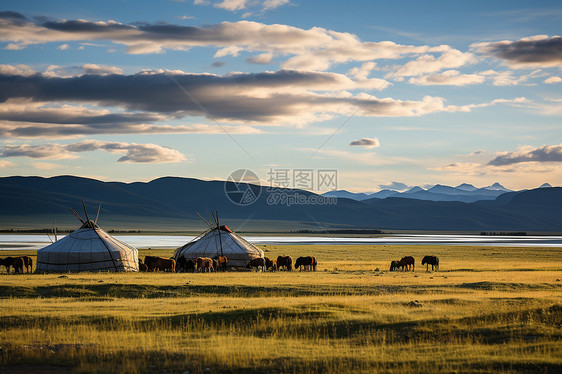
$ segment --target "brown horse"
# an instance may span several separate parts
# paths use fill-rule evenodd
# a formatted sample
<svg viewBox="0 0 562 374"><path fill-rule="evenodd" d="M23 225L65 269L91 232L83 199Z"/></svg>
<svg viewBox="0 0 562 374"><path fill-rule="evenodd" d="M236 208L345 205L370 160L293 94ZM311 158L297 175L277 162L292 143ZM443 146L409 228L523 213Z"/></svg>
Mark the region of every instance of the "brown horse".
<svg viewBox="0 0 562 374"><path fill-rule="evenodd" d="M275 271L277 268L277 264L276 260L273 260L267 257L264 257L266 269L271 271Z"/></svg>
<svg viewBox="0 0 562 374"><path fill-rule="evenodd" d="M182 256L181 256L177 259L176 266L176 272L194 272L196 269L196 262L193 260L189 259L189 260Z"/></svg>
<svg viewBox="0 0 562 374"><path fill-rule="evenodd" d="M213 269L213 260L210 258L202 257L198 257L196 260L196 266L198 271L201 272L211 272Z"/></svg>
<svg viewBox="0 0 562 374"><path fill-rule="evenodd" d="M292 266L293 262L292 257L288 256L278 256L277 261L277 269L281 269L281 268L285 267L287 271L292 271Z"/></svg>
<svg viewBox="0 0 562 374"><path fill-rule="evenodd" d="M425 256L422 260L422 265L426 264L426 269L428 272L428 266L431 265L432 267L432 271L435 270L439 271L439 258L436 256Z"/></svg>
<svg viewBox="0 0 562 374"><path fill-rule="evenodd" d="M264 258L254 258L253 260L252 258L246 267L250 269L255 268L257 272L258 271L260 270L263 271L266 269L266 263Z"/></svg>
<svg viewBox="0 0 562 374"><path fill-rule="evenodd" d="M32 270L33 261L31 257L27 256L21 256L24 262L24 265L28 273L30 273Z"/></svg>
<svg viewBox="0 0 562 374"><path fill-rule="evenodd" d="M148 271L148 267L147 265L143 263L141 259L138 260L139 264L139 271L142 272L146 272Z"/></svg>
<svg viewBox="0 0 562 374"><path fill-rule="evenodd" d="M400 266L400 261L391 261L390 270L391 271L397 271Z"/></svg>
<svg viewBox="0 0 562 374"><path fill-rule="evenodd" d="M403 271L404 269L407 271L411 270L414 271L415 267L415 259L411 256L404 256L400 261L400 268L401 266Z"/></svg>
<svg viewBox="0 0 562 374"><path fill-rule="evenodd" d="M11 269L9 268L14 267L15 272L16 274L21 273L23 273L23 271L25 263L23 258L21 257L6 257L6 258L2 260L2 265L5 266L7 273L9 274Z"/></svg>
<svg viewBox="0 0 562 374"><path fill-rule="evenodd" d="M170 258L159 257L153 256L146 256L144 262L148 268L148 271L168 271L175 272L175 267L176 263L174 259Z"/></svg>
<svg viewBox="0 0 562 374"><path fill-rule="evenodd" d="M216 266L215 271L227 271L228 267L228 260L226 256L216 256L212 259L215 260L216 260Z"/></svg>
<svg viewBox="0 0 562 374"><path fill-rule="evenodd" d="M295 263L295 269L297 269L301 266L305 271L316 271L317 261L315 257L313 256L308 256L304 257L298 257Z"/></svg>

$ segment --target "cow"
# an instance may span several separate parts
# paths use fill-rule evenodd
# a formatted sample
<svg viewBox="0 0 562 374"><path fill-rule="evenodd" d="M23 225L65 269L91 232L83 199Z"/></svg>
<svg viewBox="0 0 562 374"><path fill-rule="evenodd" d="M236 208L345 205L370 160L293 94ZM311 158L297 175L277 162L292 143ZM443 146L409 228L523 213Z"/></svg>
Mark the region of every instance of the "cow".
<svg viewBox="0 0 562 374"><path fill-rule="evenodd" d="M415 267L415 259L411 256L404 256L400 261L400 265L403 271L404 269L407 271L411 270L414 271Z"/></svg>
<svg viewBox="0 0 562 374"><path fill-rule="evenodd" d="M266 270L275 271L277 268L277 264L276 260L273 260L267 257L264 257L265 262Z"/></svg>
<svg viewBox="0 0 562 374"><path fill-rule="evenodd" d="M428 266L431 265L432 265L432 271L435 270L439 271L439 258L436 256L425 256L422 260L422 267L425 263L426 265L426 269L428 272Z"/></svg>
<svg viewBox="0 0 562 374"><path fill-rule="evenodd" d="M266 263L264 258L254 258L253 260L252 258L246 267L250 269L255 268L257 272L258 271L261 269L263 272L266 268Z"/></svg>
<svg viewBox="0 0 562 374"><path fill-rule="evenodd" d="M209 272L213 271L213 260L210 258L202 257L198 257L196 260L196 266L198 271L201 272Z"/></svg>
<svg viewBox="0 0 562 374"><path fill-rule="evenodd" d="M302 267L301 271L302 270L308 271L312 271L312 270L316 271L317 262L315 257L311 256L308 256L304 257L298 257L295 263L295 269L298 269L301 265Z"/></svg>
<svg viewBox="0 0 562 374"><path fill-rule="evenodd" d="M400 266L400 261L391 261L390 270L391 271L397 271Z"/></svg>
<svg viewBox="0 0 562 374"><path fill-rule="evenodd" d="M278 256L277 261L277 269L281 269L281 268L285 267L287 271L292 271L292 267L293 261L291 257L289 256Z"/></svg>
<svg viewBox="0 0 562 374"><path fill-rule="evenodd" d="M228 267L228 260L226 256L216 256L212 259L215 260L216 260L217 265L215 269L215 271L227 271Z"/></svg>
<svg viewBox="0 0 562 374"><path fill-rule="evenodd" d="M176 272L194 272L196 269L196 264L194 260L189 259L189 260L182 256L181 256L177 259L176 266Z"/></svg>
<svg viewBox="0 0 562 374"><path fill-rule="evenodd" d="M146 256L144 262L148 268L148 271L168 271L175 272L175 267L176 263L174 259L170 258L159 257L153 256Z"/></svg>

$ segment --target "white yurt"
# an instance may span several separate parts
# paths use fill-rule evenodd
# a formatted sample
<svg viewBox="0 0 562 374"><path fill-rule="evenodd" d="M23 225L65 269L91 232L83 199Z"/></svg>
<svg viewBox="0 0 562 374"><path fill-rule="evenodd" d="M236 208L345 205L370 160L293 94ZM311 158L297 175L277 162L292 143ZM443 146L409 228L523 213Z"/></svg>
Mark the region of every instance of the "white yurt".
<svg viewBox="0 0 562 374"><path fill-rule="evenodd" d="M249 263L251 259L264 257L264 252L238 235L225 225L219 226L218 224L204 232L190 242L176 250L174 257L177 262L182 257L186 260L194 260L199 257L205 257L212 258L216 256L226 256L228 260L228 266L245 266Z"/></svg>
<svg viewBox="0 0 562 374"><path fill-rule="evenodd" d="M37 251L36 273L61 272L87 272L110 271L138 271L138 250L131 246L114 238L100 228L96 222L88 219L84 221L75 213L82 223L81 227L63 238Z"/></svg>

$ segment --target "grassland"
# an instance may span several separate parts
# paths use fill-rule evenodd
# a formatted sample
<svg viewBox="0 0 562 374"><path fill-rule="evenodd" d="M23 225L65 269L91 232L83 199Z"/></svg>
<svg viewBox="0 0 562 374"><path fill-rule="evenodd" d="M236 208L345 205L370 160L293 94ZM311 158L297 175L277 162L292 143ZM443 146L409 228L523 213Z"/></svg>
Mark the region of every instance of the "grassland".
<svg viewBox="0 0 562 374"><path fill-rule="evenodd" d="M562 368L562 269L562 248L526 248L415 246L263 246L268 256L314 254L320 261L316 273L292 272L261 273L237 272L205 274L100 274L0 275L0 362L5 371L31 372L46 368L63 372L148 372L152 373L247 372L366 372L560 372ZM388 262L404 255L415 255L418 265L414 273L387 272ZM440 272L427 272L419 263L424 254L437 254L441 260ZM169 255L172 251L152 250L141 254Z"/></svg>

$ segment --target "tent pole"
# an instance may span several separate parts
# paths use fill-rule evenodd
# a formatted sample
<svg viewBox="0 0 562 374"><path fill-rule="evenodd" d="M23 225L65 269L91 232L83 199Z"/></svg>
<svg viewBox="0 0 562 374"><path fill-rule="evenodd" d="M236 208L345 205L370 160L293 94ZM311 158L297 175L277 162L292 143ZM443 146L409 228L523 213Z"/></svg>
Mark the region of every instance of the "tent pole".
<svg viewBox="0 0 562 374"><path fill-rule="evenodd" d="M220 224L219 220L218 211L216 211L216 220L219 234L219 238L220 246L221 256L224 256L223 252L222 241L222 237L220 228Z"/></svg>

